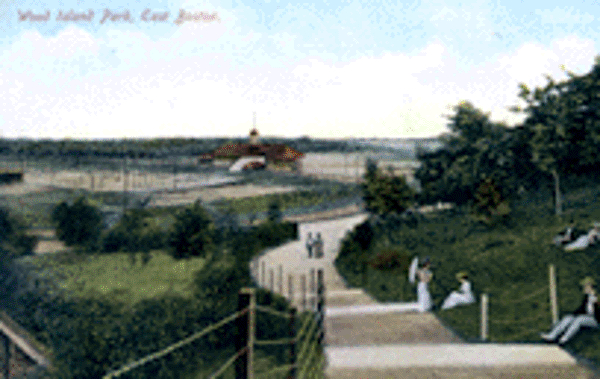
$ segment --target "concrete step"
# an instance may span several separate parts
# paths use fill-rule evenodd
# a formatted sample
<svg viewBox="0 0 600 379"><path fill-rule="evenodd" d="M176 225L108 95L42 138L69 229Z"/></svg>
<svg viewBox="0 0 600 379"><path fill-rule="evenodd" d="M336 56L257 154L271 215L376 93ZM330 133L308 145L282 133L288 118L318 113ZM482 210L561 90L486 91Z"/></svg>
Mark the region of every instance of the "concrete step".
<svg viewBox="0 0 600 379"><path fill-rule="evenodd" d="M420 307L417 302L411 303L388 303L390 304L372 302L363 304L358 303L354 305L337 307L332 304L328 304L328 307L326 311L326 316L331 317L335 317L347 315L356 315L379 314L394 313L419 312Z"/></svg>
<svg viewBox="0 0 600 379"><path fill-rule="evenodd" d="M336 317L325 317L325 332L326 344L331 347L338 346L353 346L419 343L461 343L462 341L448 329L444 327L434 315L429 313L405 313L399 314L352 315Z"/></svg>
<svg viewBox="0 0 600 379"><path fill-rule="evenodd" d="M490 368L507 366L526 367L532 366L577 365L576 359L556 345L537 344L475 344L453 343L441 344L422 343L398 345L326 347L326 354L329 369L361 369L366 368L379 369L427 367L431 368L440 367L455 367L459 368L472 367L485 367Z"/></svg>
<svg viewBox="0 0 600 379"><path fill-rule="evenodd" d="M586 368L575 365L551 365L553 366L504 367L486 368L466 367L462 368L452 367L424 368L404 368L382 369L337 369L335 370L327 369L325 373L327 379L394 379L398 378L407 379L598 379L598 375Z"/></svg>
<svg viewBox="0 0 600 379"><path fill-rule="evenodd" d="M374 300L361 289L342 289L340 290L326 291L326 310L330 308L341 308L351 306L372 305L376 304L375 300Z"/></svg>

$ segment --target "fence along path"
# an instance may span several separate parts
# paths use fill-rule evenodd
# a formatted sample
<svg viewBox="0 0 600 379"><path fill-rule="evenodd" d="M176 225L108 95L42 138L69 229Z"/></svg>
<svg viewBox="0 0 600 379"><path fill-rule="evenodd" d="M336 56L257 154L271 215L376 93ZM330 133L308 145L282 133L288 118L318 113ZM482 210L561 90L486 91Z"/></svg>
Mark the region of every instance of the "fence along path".
<svg viewBox="0 0 600 379"><path fill-rule="evenodd" d="M515 377L558 379L567 377L587 379L595 378L592 372L583 367L578 366L576 360L557 346L541 344L469 344L464 342L441 324L432 313L396 312L394 308L403 308L398 304L379 304L362 290L349 288L334 267L333 263L339 251L340 242L346 232L366 219L366 215L360 214L354 216L319 222L303 223L299 225L299 241L293 241L268 252L252 263L252 274L259 285L285 296L300 309L311 306L313 273L320 268L324 270L326 287L325 350L327 365L325 371L326 377L333 379L367 377L371 379L387 379L391 377L414 378L481 378L489 379ZM308 232L321 234L325 243L323 259L309 259L305 244ZM540 294L547 290L540 289Z"/></svg>

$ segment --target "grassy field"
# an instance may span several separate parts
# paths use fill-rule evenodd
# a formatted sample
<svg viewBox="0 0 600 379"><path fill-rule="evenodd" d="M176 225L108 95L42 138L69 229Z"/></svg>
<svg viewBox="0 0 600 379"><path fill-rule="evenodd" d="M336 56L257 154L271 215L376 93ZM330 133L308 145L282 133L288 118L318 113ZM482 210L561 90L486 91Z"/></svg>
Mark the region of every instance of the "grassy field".
<svg viewBox="0 0 600 379"><path fill-rule="evenodd" d="M568 252L551 244L552 237L564 228L571 216L581 229L588 230L594 221L600 221L600 186L595 185L566 191L565 202L565 214L561 220L553 215L552 198L541 192L515 202L512 219L509 225L491 229L475 222L462 209L426 215L415 229L405 226L396 231L380 234L375 241L375 249L383 247L398 248L407 252L412 256L430 256L433 264L434 279L430 287L437 313L442 320L467 340L478 340L480 331L480 295L486 292L489 296L489 340L495 342L540 342L539 333L549 329L552 322L549 299L549 283L548 264L556 266L559 313L563 315L573 311L580 303L582 294L579 282L584 276L592 276L600 284L600 246L594 246L585 250ZM366 290L380 301L410 301L415 299L415 287L406 284L406 268L395 273L383 273L370 268ZM452 291L459 287L454 275L461 270L469 271L479 303L445 311L439 310L442 300ZM581 333L567 345L568 350L596 362L600 362L600 336L596 330ZM353 285L362 286L360 275L338 265L346 278Z"/></svg>
<svg viewBox="0 0 600 379"><path fill-rule="evenodd" d="M314 190L305 190L292 193L275 194L235 199L222 200L212 203L216 208L223 212L230 210L237 214L264 212L268 211L270 205L275 202L278 202L283 210L300 207L306 207L347 198L353 195L352 186L332 185L328 188L321 188Z"/></svg>
<svg viewBox="0 0 600 379"><path fill-rule="evenodd" d="M138 254L137 263L133 266L130 260L130 254L126 253L101 254L85 256L78 255L74 253L66 254L55 254L22 258L23 262L31 265L38 270L50 271L60 287L73 296L84 298L103 296L108 296L116 301L121 301L133 305L142 300L160 297L162 294L172 293L185 297L191 296L194 274L203 268L205 260L201 258L194 258L187 261L177 261L162 251L152 251L151 260L144 266L141 262L141 255Z"/></svg>

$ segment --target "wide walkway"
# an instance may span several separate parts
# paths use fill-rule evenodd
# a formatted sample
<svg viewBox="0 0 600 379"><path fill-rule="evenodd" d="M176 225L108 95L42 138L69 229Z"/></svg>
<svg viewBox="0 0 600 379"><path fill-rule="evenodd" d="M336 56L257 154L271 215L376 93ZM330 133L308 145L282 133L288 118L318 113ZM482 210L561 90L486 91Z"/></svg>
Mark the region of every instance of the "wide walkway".
<svg viewBox="0 0 600 379"><path fill-rule="evenodd" d="M309 293L311 289L313 272L323 268L326 288L326 317L325 321L327 369L326 376L332 379L446 378L481 379L536 378L553 379L566 378L597 379L591 371L579 365L573 357L557 346L546 344L468 344L442 325L433 313L416 313L412 304L379 304L362 290L348 287L333 265L343 236L356 225L366 219L365 214L330 220L299 224L300 241L294 241L267 252L253 266L253 275L261 285L285 296L301 309L304 304L301 291L303 280ZM321 232L324 242L324 257L320 259L309 259L304 242L309 231L314 235ZM309 296L305 306L312 306ZM290 276L292 287L291 294L289 284Z"/></svg>

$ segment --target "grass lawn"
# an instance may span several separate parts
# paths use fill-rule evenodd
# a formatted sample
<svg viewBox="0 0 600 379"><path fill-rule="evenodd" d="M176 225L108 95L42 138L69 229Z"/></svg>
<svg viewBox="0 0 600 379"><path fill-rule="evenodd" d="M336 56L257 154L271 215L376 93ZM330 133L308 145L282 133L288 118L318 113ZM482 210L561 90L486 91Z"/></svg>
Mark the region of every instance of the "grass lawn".
<svg viewBox="0 0 600 379"><path fill-rule="evenodd" d="M356 193L349 187L345 187L337 185L333 185L329 188L318 188L311 190L305 190L296 192L279 194L274 194L244 198L222 200L214 202L213 205L219 210L223 212L231 211L235 214L243 214L250 213L267 212L271 204L276 201L280 203L282 211L293 208L311 206L334 201L353 196Z"/></svg>
<svg viewBox="0 0 600 379"><path fill-rule="evenodd" d="M493 342L541 342L539 333L549 329L552 322L549 299L549 285L548 264L556 265L559 315L568 314L578 306L583 296L579 282L585 276L592 276L600 286L600 246L594 246L585 250L568 252L551 244L552 237L565 227L571 216L582 229L589 230L593 221L600 221L600 185L565 191L565 214L561 220L554 216L551 198L536 194L514 204L513 220L510 225L491 228L476 224L469 215L459 210L426 215L415 229L403 225L398 231L380 234L374 245L396 247L408 252L412 256L431 256L434 276L430 289L436 307L435 311L443 321L467 340L478 340L480 331L480 294L489 294L489 340ZM414 301L416 288L409 285L407 293L406 268L396 273L383 273L370 269L366 290L380 301ZM476 304L445 311L438 310L444 298L459 285L455 278L456 272L468 270L478 300ZM567 350L600 363L600 332L582 332L567 345ZM362 286L360 276L347 265L338 265L340 271L353 285Z"/></svg>
<svg viewBox="0 0 600 379"><path fill-rule="evenodd" d="M23 258L22 260L41 270L45 269L51 271L58 282L59 286L74 296L84 298L106 295L115 300L124 302L131 305L145 299L155 298L170 292L186 297L192 296L192 285L195 273L204 267L205 259L199 258L177 261L164 252L160 251L153 251L151 260L144 267L141 262L141 255L138 254L136 265L132 266L129 253L100 254L87 256L79 256L75 254L56 254Z"/></svg>

